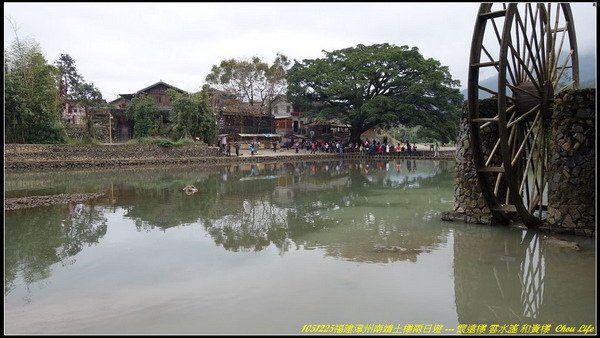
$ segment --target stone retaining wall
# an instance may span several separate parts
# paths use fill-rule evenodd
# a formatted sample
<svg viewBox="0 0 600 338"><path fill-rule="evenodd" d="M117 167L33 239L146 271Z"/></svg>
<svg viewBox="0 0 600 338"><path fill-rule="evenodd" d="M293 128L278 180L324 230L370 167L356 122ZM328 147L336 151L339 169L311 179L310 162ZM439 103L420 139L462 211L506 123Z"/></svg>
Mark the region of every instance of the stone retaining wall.
<svg viewBox="0 0 600 338"><path fill-rule="evenodd" d="M94 159L113 159L118 158L122 159L153 158L193 157L204 156L220 156L219 152L217 147L211 147L204 145L190 145L166 147L155 145L136 145L126 144L104 145L72 145L62 144L58 145L40 144L6 144L4 152L6 161L30 160L77 160Z"/></svg>
<svg viewBox="0 0 600 338"><path fill-rule="evenodd" d="M545 231L586 236L593 236L595 232L595 189L596 185L595 166L595 89L570 90L555 98L555 105L551 128L550 151L550 161L547 174L549 178L548 197L548 212L546 222L538 229ZM442 220L459 221L468 223L491 224L492 219L481 192L474 167L469 128L467 119L468 109L465 103L461 119L456 152L456 181L454 195L454 210L442 213ZM482 144L484 153L489 153L497 138L497 132L492 129L484 129ZM480 101L481 112L495 110L496 101L489 99ZM500 165L501 161L499 156L491 161Z"/></svg>
<svg viewBox="0 0 600 338"><path fill-rule="evenodd" d="M7 144L5 148L5 170L32 170L54 168L64 168L115 167L145 165L196 164L216 164L281 161L311 160L320 159L331 159L340 158L336 153L326 154L321 153L313 154L296 154L284 155L280 153L274 154L238 157L234 156L228 157L220 153L218 148L201 145L192 145L177 147L163 147L156 145L129 145L125 144L111 145L67 145ZM355 153L344 154L343 159L361 159L388 160L396 158L409 159L450 159L454 157L453 152L448 151L440 152L440 157L434 157L431 151L419 151L414 153L392 154L372 156Z"/></svg>
<svg viewBox="0 0 600 338"><path fill-rule="evenodd" d="M444 212L441 219L451 221L460 221L468 223L483 224L491 224L492 219L490 211L482 194L473 161L473 151L470 136L468 117L468 107L467 102L464 102L457 139L455 180L454 195L454 203L453 212ZM481 144L484 154L490 154L497 139L497 125L491 125L483 128ZM493 115L497 109L496 100L490 99L480 101L480 110L482 116ZM493 160L494 163L500 163L501 159L495 154ZM489 183L493 185L494 181Z"/></svg>
<svg viewBox="0 0 600 338"><path fill-rule="evenodd" d="M549 169L549 192L547 226L553 232L567 233L580 235L593 236L595 229L595 169L595 89L584 89L575 91L569 91L555 98L555 107L552 122L551 153Z"/></svg>
<svg viewBox="0 0 600 338"><path fill-rule="evenodd" d="M205 145L188 145L176 147L163 147L156 145L131 145L127 144L103 145L68 145L62 144L58 145L38 144L6 144L5 149L5 170L22 169L68 168L79 167L108 167L137 164L160 163L178 163L182 160L198 158L217 157L221 156L217 147L209 147Z"/></svg>

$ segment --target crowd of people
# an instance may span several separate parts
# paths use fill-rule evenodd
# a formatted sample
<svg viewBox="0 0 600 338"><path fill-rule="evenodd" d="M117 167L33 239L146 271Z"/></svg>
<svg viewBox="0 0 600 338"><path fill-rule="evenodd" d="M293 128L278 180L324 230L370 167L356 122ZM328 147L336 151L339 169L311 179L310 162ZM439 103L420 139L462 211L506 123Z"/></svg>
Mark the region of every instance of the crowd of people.
<svg viewBox="0 0 600 338"><path fill-rule="evenodd" d="M368 155L380 155L394 153L405 153L410 154L419 150L416 144L412 144L407 140L395 145L388 142L385 137L382 142L375 139L371 140L367 139L356 142L350 142L346 144L340 141L322 141L305 139L297 140L296 142L290 141L282 143L275 141L269 142L273 152L277 152L278 148L288 150L293 149L297 154L301 150L314 154L318 152L323 153L336 153L341 156L345 153L357 153ZM225 153L227 156L231 156L231 151L232 145L235 150L235 155L240 157L240 141L226 141L221 143L221 152ZM255 155L260 147L260 143L252 140L249 145L250 154ZM431 145L429 150L434 152L435 157L439 157L439 144Z"/></svg>

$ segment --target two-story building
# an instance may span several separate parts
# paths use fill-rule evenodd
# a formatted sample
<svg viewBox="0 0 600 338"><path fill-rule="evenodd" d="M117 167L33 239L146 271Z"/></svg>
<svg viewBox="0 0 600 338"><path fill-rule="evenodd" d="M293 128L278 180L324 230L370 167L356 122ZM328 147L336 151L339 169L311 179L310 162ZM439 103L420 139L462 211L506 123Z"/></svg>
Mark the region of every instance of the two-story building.
<svg viewBox="0 0 600 338"><path fill-rule="evenodd" d="M72 100L65 100L63 104L63 117L67 123L74 124L84 124L86 114L85 109L83 106Z"/></svg>
<svg viewBox="0 0 600 338"><path fill-rule="evenodd" d="M212 88L210 90L210 99L211 105L217 117L219 132L219 143L224 138L229 141L233 140L240 141L244 144L254 141L259 142L264 145L268 145L271 141L280 140L280 136L273 133L273 117L267 109L259 104L252 105L246 102L241 101L234 95Z"/></svg>
<svg viewBox="0 0 600 338"><path fill-rule="evenodd" d="M125 113L130 101L135 97L141 95L146 95L152 97L157 107L157 114L153 118L158 120L161 126L171 123L173 119L171 115L172 107L171 97L165 92L170 88L183 94L187 92L162 81L156 83L132 93L126 94L119 94L120 97L108 103L113 117L113 139L120 141L124 141L133 138L133 121L127 117Z"/></svg>

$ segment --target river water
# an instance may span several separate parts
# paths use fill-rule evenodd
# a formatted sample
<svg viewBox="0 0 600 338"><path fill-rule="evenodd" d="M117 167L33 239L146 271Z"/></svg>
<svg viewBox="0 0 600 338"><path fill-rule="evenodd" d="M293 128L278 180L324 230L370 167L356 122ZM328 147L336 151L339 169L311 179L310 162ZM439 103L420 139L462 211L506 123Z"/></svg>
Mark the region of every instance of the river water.
<svg viewBox="0 0 600 338"><path fill-rule="evenodd" d="M516 330L555 333L567 328L596 323L596 295L595 240L569 237L580 244L582 251L555 247L545 241L542 234L511 228L470 225L440 221L441 212L452 209L454 165L451 161L395 160L354 162L342 161L271 164L247 164L212 167L131 168L118 170L7 173L5 177L5 197L91 192L105 192L105 196L89 203L60 205L5 212L5 333L290 333L313 332L356 333L459 333ZM190 183L200 191L189 195L181 189Z"/></svg>

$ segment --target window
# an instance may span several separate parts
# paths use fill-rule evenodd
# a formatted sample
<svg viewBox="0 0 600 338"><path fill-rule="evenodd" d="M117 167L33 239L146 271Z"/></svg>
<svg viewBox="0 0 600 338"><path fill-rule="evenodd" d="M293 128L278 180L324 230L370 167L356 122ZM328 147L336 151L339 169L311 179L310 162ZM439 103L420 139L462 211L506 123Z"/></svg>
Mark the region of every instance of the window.
<svg viewBox="0 0 600 338"><path fill-rule="evenodd" d="M289 106L286 106L286 112L289 113L291 112L291 106L287 105Z"/></svg>
<svg viewBox="0 0 600 338"><path fill-rule="evenodd" d="M278 114L278 106L275 106L273 110L273 114Z"/></svg>
<svg viewBox="0 0 600 338"><path fill-rule="evenodd" d="M158 100L158 102L161 103L162 101L162 99L159 95Z"/></svg>

